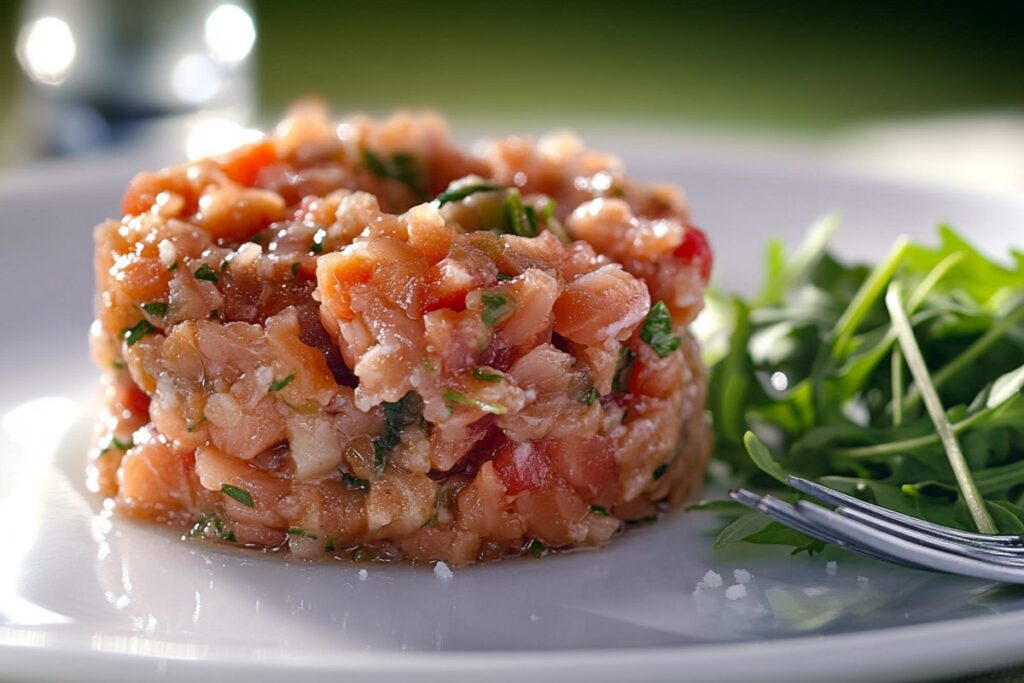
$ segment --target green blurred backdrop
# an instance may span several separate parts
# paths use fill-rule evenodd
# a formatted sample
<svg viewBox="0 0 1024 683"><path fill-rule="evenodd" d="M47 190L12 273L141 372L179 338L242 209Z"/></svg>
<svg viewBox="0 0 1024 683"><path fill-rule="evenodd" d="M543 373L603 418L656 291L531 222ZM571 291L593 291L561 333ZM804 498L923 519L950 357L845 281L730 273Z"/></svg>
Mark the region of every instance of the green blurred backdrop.
<svg viewBox="0 0 1024 683"><path fill-rule="evenodd" d="M488 3L481 0L420 3L255 0L253 7L259 31L256 53L260 110L272 116L298 95L316 91L341 108L362 107L380 110L398 105L431 106L457 116L568 118L653 121L776 130L819 132L877 119L992 109L1024 110L1024 1L865 1L849 3L792 0L757 2L739 0L657 3L641 1ZM8 47L0 52L0 110L8 108L19 72L13 54L17 2L0 0L0 25Z"/></svg>

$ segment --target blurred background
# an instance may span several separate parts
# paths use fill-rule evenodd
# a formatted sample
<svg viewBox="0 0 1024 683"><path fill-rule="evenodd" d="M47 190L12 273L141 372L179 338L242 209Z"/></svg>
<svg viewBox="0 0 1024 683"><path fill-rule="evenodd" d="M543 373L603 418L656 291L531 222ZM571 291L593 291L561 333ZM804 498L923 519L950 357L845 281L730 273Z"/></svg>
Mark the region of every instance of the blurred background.
<svg viewBox="0 0 1024 683"><path fill-rule="evenodd" d="M250 135L249 127L271 124L294 98L315 92L327 100L339 115L355 110L383 112L396 107L431 107L474 129L540 130L551 127L629 128L691 136L702 144L783 146L860 169L959 184L992 191L1024 191L1024 2L872 0L855 2L716 0L690 2L484 3L459 0L440 3L290 1L123 0L0 0L0 166L17 167L44 158L115 153L157 140L179 140L165 157L201 154Z"/></svg>

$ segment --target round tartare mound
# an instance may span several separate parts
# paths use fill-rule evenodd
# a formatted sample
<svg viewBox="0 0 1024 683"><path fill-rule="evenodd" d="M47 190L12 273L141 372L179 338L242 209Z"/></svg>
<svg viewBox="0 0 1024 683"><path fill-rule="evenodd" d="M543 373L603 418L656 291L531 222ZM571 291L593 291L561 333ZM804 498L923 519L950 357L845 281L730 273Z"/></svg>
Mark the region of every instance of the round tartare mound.
<svg viewBox="0 0 1024 683"><path fill-rule="evenodd" d="M123 197L123 217L96 228L97 319L91 331L93 354L103 371L105 405L89 467L90 485L128 515L191 528L189 535L237 545L288 550L299 557L440 560L451 565L604 543L627 524L652 520L665 508L693 497L700 484L711 444L703 410L706 378L688 325L700 310L711 265L711 251L677 189L629 182L615 157L589 152L571 135L502 139L464 153L450 142L444 123L434 114L400 114L379 122L357 116L335 126L319 104L298 105L271 136L225 155L135 177Z"/></svg>

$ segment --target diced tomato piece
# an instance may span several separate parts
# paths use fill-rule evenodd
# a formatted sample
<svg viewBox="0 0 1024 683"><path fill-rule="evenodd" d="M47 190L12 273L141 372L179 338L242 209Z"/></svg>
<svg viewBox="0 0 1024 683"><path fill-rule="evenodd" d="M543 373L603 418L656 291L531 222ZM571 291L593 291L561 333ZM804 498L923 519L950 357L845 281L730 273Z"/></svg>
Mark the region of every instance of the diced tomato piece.
<svg viewBox="0 0 1024 683"><path fill-rule="evenodd" d="M248 186L253 185L260 170L276 161L277 157L274 145L271 141L266 140L242 147L220 158L220 164L225 173L235 182Z"/></svg>
<svg viewBox="0 0 1024 683"><path fill-rule="evenodd" d="M500 448L494 461L494 468L509 495L515 495L526 490L546 488L553 486L557 481L550 464L541 447L534 443L517 443L509 441Z"/></svg>
<svg viewBox="0 0 1024 683"><path fill-rule="evenodd" d="M698 270L705 283L709 280L713 264L713 257L710 245L703 231L692 225L686 225L683 240L673 253L674 257L682 262L694 265Z"/></svg>

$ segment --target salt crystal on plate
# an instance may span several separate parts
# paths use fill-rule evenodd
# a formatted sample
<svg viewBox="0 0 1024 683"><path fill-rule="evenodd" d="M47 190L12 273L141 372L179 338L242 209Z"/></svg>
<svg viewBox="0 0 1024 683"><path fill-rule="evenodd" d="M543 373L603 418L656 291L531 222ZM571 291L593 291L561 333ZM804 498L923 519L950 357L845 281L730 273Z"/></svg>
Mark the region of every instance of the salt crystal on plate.
<svg viewBox="0 0 1024 683"><path fill-rule="evenodd" d="M434 566L434 572L435 576L445 581L451 580L453 577L453 573L445 562L439 560Z"/></svg>
<svg viewBox="0 0 1024 683"><path fill-rule="evenodd" d="M365 569L360 569L358 573L358 577L360 581L366 581L368 577L368 571Z"/></svg>
<svg viewBox="0 0 1024 683"><path fill-rule="evenodd" d="M744 569L734 569L733 574L734 578L737 584L747 584L752 580L752 576L750 572Z"/></svg>
<svg viewBox="0 0 1024 683"><path fill-rule="evenodd" d="M745 585L741 584L735 584L726 588L725 595L728 600L734 601L742 599L747 596L747 590Z"/></svg>
<svg viewBox="0 0 1024 683"><path fill-rule="evenodd" d="M826 573L830 576L836 576L838 567L836 561L829 561L826 565Z"/></svg>
<svg viewBox="0 0 1024 683"><path fill-rule="evenodd" d="M698 585L703 588L720 588L723 584L722 576L710 569L703 577Z"/></svg>

